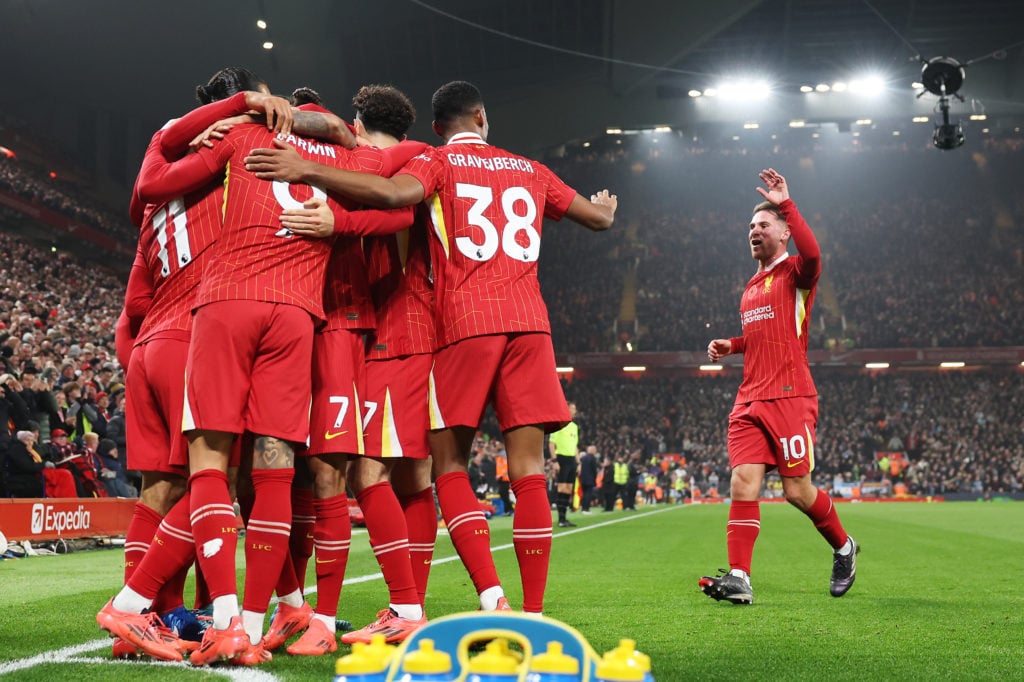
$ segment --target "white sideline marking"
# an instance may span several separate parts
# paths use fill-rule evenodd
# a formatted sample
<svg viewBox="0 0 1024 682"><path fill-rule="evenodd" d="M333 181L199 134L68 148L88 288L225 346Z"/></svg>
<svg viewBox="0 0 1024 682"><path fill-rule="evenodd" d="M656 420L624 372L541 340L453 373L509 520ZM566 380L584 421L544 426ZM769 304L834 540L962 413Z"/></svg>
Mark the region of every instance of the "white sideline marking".
<svg viewBox="0 0 1024 682"><path fill-rule="evenodd" d="M66 663L102 665L155 666L191 670L207 675L211 674L230 679L234 682L279 682L281 678L257 668L205 667L193 667L186 663L163 662L144 658L130 661L107 658L87 657L78 658L77 656L111 646L112 638L104 638L43 653L27 658L6 662L0 662L0 676L20 671L40 665ZM690 505L670 505L664 508L636 513L605 521L555 533L555 537L571 535L677 509L685 509ZM344 585L356 584L384 578L381 571L344 580ZM432 566L459 560L458 554L433 560ZM492 547L492 553L513 548L512 543ZM316 593L316 586L305 589L306 594Z"/></svg>

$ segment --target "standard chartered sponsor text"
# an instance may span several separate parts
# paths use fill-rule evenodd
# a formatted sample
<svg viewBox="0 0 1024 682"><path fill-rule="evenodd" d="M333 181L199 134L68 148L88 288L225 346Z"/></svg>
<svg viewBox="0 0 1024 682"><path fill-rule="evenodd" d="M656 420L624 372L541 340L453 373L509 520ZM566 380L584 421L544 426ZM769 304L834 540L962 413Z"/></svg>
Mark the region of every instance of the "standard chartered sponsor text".
<svg viewBox="0 0 1024 682"><path fill-rule="evenodd" d="M745 325L749 323L766 319L773 319L775 315L771 305L767 305L742 312L742 325Z"/></svg>

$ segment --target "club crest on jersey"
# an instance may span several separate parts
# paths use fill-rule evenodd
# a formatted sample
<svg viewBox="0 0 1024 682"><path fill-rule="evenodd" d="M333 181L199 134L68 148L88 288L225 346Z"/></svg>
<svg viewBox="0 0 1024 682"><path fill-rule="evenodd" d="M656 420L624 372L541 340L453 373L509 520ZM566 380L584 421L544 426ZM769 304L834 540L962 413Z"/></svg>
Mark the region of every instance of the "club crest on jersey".
<svg viewBox="0 0 1024 682"><path fill-rule="evenodd" d="M768 294L770 293L774 277L774 275L770 275L764 280L763 291L764 294Z"/></svg>

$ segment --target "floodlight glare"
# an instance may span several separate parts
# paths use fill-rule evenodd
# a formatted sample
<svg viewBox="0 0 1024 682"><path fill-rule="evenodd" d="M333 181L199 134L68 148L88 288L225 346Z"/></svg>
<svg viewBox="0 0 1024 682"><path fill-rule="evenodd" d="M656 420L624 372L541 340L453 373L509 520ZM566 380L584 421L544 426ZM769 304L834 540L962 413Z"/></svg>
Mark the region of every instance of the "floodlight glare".
<svg viewBox="0 0 1024 682"><path fill-rule="evenodd" d="M802 128L806 126L806 121L802 120L791 120L789 123L789 127L794 128Z"/></svg>
<svg viewBox="0 0 1024 682"><path fill-rule="evenodd" d="M851 93L865 95L877 95L882 93L885 88L885 83L880 77L868 77L861 79L856 79L849 82L849 90Z"/></svg>
<svg viewBox="0 0 1024 682"><path fill-rule="evenodd" d="M275 44L271 41L265 41L262 45L263 49L268 50L269 50L273 49L274 45Z"/></svg>
<svg viewBox="0 0 1024 682"><path fill-rule="evenodd" d="M668 133L672 130L670 126L657 126L653 129L655 133Z"/></svg>
<svg viewBox="0 0 1024 682"><path fill-rule="evenodd" d="M718 90L714 88L708 88L703 91L703 95L706 97L714 97L718 95Z"/></svg>
<svg viewBox="0 0 1024 682"><path fill-rule="evenodd" d="M987 115L983 114L973 114L968 118L972 121L983 121L987 120Z"/></svg>
<svg viewBox="0 0 1024 682"><path fill-rule="evenodd" d="M820 93L829 92L831 88L828 84L820 83L815 86L815 90Z"/></svg>
<svg viewBox="0 0 1024 682"><path fill-rule="evenodd" d="M916 116L912 118L912 122L917 123L927 123L930 119L926 116Z"/></svg>
<svg viewBox="0 0 1024 682"><path fill-rule="evenodd" d="M765 99L770 93L770 87L765 81L733 81L722 84L718 89L719 94L724 98L735 99Z"/></svg>
<svg viewBox="0 0 1024 682"><path fill-rule="evenodd" d="M267 28L267 24L265 20L261 19L260 19L258 20L257 20L256 24L259 29L264 30Z"/></svg>
<svg viewBox="0 0 1024 682"><path fill-rule="evenodd" d="M692 98L697 98L702 96L702 92L700 90L692 89L688 91L688 96Z"/></svg>
<svg viewBox="0 0 1024 682"><path fill-rule="evenodd" d="M809 85L803 85L801 86L800 87L800 92L805 93L809 93L814 91L814 87L813 87Z"/></svg>
<svg viewBox="0 0 1024 682"><path fill-rule="evenodd" d="M839 81L832 84L832 90L835 92L844 92L849 88L846 82Z"/></svg>

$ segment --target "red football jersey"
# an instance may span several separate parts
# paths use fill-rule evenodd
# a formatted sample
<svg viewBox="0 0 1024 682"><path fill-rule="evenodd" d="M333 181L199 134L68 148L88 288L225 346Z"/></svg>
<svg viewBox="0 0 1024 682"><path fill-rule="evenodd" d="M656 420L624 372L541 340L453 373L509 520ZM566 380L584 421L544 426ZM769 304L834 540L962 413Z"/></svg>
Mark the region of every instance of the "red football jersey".
<svg viewBox="0 0 1024 682"><path fill-rule="evenodd" d="M261 125L237 125L214 149L205 148L175 164L175 173L200 182L217 175L226 165L228 169L222 233L216 243L197 296L196 306L222 300L255 300L299 306L318 318L324 319L323 299L324 275L333 239L301 239L280 226L280 213L285 208L299 207L316 193L326 198L324 191L304 184L262 181L244 169L244 157L255 147L271 147L275 134ZM305 157L320 163L352 167L346 163L354 153L335 145L290 135L287 140Z"/></svg>
<svg viewBox="0 0 1024 682"><path fill-rule="evenodd" d="M779 208L789 227L793 241L799 252L797 256L783 255L762 272L758 272L748 283L741 299L740 310L743 336L732 339L733 351L744 353L744 377L737 394L736 403L748 403L754 401L817 395L807 359L808 333L812 307L821 270L820 248L812 232L792 201L785 201Z"/></svg>
<svg viewBox="0 0 1024 682"><path fill-rule="evenodd" d="M396 234L366 239L371 292L376 311L377 325L369 345L368 359L380 360L416 354L431 353L435 350L436 338L433 305L433 290L430 278L429 238L426 211L418 206L415 224ZM351 216L358 216L361 212L354 212Z"/></svg>
<svg viewBox="0 0 1024 682"><path fill-rule="evenodd" d="M191 332L193 307L203 271L209 259L210 249L220 232L223 197L222 182L213 182L197 191L171 199L158 205L147 204L139 237L137 262L146 269L152 289L152 297L135 343L142 343L157 338L173 337L187 340ZM161 151L163 131L158 131L153 137L145 155L138 184L146 187L150 195L157 193L171 196L181 193L182 187L170 182L160 184L149 180L170 165ZM126 300L129 304L136 297L130 277Z"/></svg>
<svg viewBox="0 0 1024 682"><path fill-rule="evenodd" d="M366 262L362 241L358 236L339 236L335 240L327 270L324 294L324 305L327 323L322 332L340 329L357 330L370 330L376 327L374 307L370 294ZM359 147L348 154L343 162L327 165L389 177L416 154L426 148L426 144L415 142L404 142L386 149L369 146ZM351 210L357 207L354 203L340 198L339 204L346 209Z"/></svg>
<svg viewBox="0 0 1024 682"><path fill-rule="evenodd" d="M542 164L491 146L474 133L461 133L452 137L447 144L415 157L400 173L412 175L423 185L434 234L430 247L434 269L438 343L442 347L464 338L497 333L550 332L550 324L537 277L543 216L560 220L577 193Z"/></svg>

